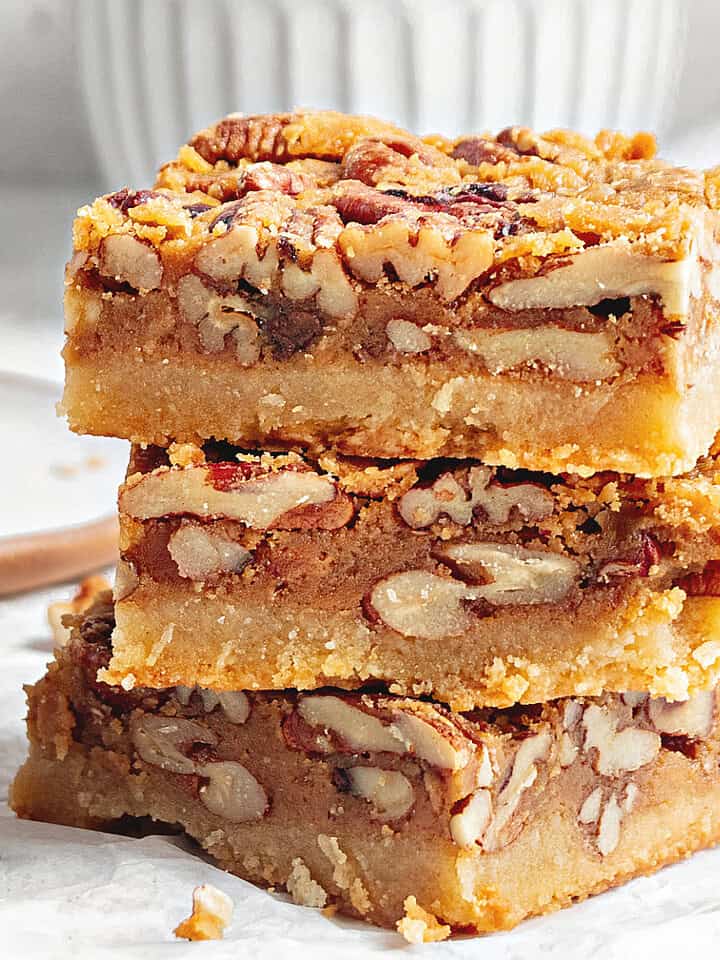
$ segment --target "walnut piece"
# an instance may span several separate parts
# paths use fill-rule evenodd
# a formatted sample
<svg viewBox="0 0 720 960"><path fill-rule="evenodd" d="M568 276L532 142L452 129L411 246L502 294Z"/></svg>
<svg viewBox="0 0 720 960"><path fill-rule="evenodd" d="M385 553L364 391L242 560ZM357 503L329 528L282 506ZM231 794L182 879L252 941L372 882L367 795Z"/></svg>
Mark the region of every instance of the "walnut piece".
<svg viewBox="0 0 720 960"><path fill-rule="evenodd" d="M252 774L241 764L235 761L217 761L196 766L196 771L200 776L208 778L208 784L202 787L199 792L200 800L211 812L232 822L247 822L261 819L267 811L269 804L265 790Z"/></svg>
<svg viewBox="0 0 720 960"><path fill-rule="evenodd" d="M144 714L132 722L131 733L132 741L140 757L146 762L167 771L180 774L190 774L196 772L196 763L182 752L182 748L197 743L215 746L218 742L217 736L206 727L193 721L186 719L148 714Z"/></svg>
<svg viewBox="0 0 720 960"><path fill-rule="evenodd" d="M437 226L429 223L417 227L408 219L387 218L382 222L368 226L350 223L338 237L338 244L346 264L353 273L362 280L375 284L385 275L386 266L391 266L400 281L414 287L426 282L429 276L436 276L435 287L441 299L449 302L460 296L473 280L491 267L494 259L494 244L490 234L483 230L468 230L453 237Z"/></svg>
<svg viewBox="0 0 720 960"><path fill-rule="evenodd" d="M612 794L605 806L600 819L597 843L598 849L602 856L606 856L617 848L620 837L620 830L623 812L618 803L616 795Z"/></svg>
<svg viewBox="0 0 720 960"><path fill-rule="evenodd" d="M203 581L212 576L225 573L241 572L253 555L240 544L219 535L198 524L184 521L170 537L168 543L168 551L176 565L181 577L196 581Z"/></svg>
<svg viewBox="0 0 720 960"><path fill-rule="evenodd" d="M468 494L452 473L442 474L430 487L413 487L398 501L398 510L403 520L414 529L420 529L430 526L442 516L447 516L454 522L464 526L470 524L476 512L480 511L489 524L507 524L514 510L523 521L531 522L545 518L553 512L554 500L550 492L540 485L532 483L521 483L506 486L493 482L493 471L485 467L471 467L467 472Z"/></svg>
<svg viewBox="0 0 720 960"><path fill-rule="evenodd" d="M372 817L383 822L395 820L405 816L411 809L414 803L414 793L412 784L401 772L385 770L377 767L354 767L344 768L352 795L368 801L372 810Z"/></svg>
<svg viewBox="0 0 720 960"><path fill-rule="evenodd" d="M400 318L393 318L386 324L386 335L393 346L399 353L414 354L422 353L430 349L432 345L432 340L426 332L415 324Z"/></svg>
<svg viewBox="0 0 720 960"><path fill-rule="evenodd" d="M481 583L477 593L477 599L484 599L494 604L528 604L557 602L565 597L572 587L579 574L579 564L573 559L553 552L532 550L519 546L508 544L475 542L477 543L451 543L436 552L438 557L451 565L458 576L471 583Z"/></svg>
<svg viewBox="0 0 720 960"><path fill-rule="evenodd" d="M715 708L715 696L713 691L702 691L688 700L675 702L669 702L663 698L650 699L648 703L648 714L650 721L658 732L673 735L687 736L691 738L702 738L709 735L713 727Z"/></svg>
<svg viewBox="0 0 720 960"><path fill-rule="evenodd" d="M121 283L126 283L139 292L144 293L159 288L163 274L163 268L159 255L153 248L130 234L116 234L106 237L101 243L99 259L100 273Z"/></svg>
<svg viewBox="0 0 720 960"><path fill-rule="evenodd" d="M548 757L552 740L550 733L545 730L522 741L515 755L510 778L497 797L496 812L482 840L482 847L489 852L496 851L506 844L510 838L507 829L513 816L525 792L532 786L538 775L538 764Z"/></svg>
<svg viewBox="0 0 720 960"><path fill-rule="evenodd" d="M233 911L233 902L225 893L209 884L203 884L194 888L192 898L192 914L180 923L173 932L176 937L192 941L213 940L222 939L225 928L231 923Z"/></svg>
<svg viewBox="0 0 720 960"><path fill-rule="evenodd" d="M120 492L119 505L120 511L140 520L179 514L201 517L222 517L237 520L254 529L269 529L287 523L289 528L336 528L347 523L353 512L351 501L341 493L333 480L309 470L280 469L275 472L244 478L241 464L211 464L179 468L161 467L150 473L130 479Z"/></svg>
<svg viewBox="0 0 720 960"><path fill-rule="evenodd" d="M297 714L311 727L318 728L321 732L308 747L328 752L388 752L401 755L407 754L440 769L459 770L467 764L470 754L467 743L452 724L436 711L423 715L400 709L392 710L389 722L349 703L340 697L329 695L313 695L300 698ZM330 732L334 735L334 743L327 737Z"/></svg>
<svg viewBox="0 0 720 960"><path fill-rule="evenodd" d="M692 260L665 261L631 252L626 243L617 243L589 247L579 253L559 259L557 267L550 261L545 272L535 276L511 280L500 284L490 291L489 298L497 306L507 310L518 310L540 308L566 308L574 306L592 306L603 300L657 293L663 300L666 314L683 315L688 312L690 294L697 291L698 279L693 271Z"/></svg>
<svg viewBox="0 0 720 960"><path fill-rule="evenodd" d="M261 343L257 320L267 319L268 311L238 294L220 296L206 286L198 276L189 273L178 281L178 301L181 312L188 321L197 325L200 342L205 351L211 353L221 352L225 348L227 335L232 335L235 356L243 366L250 366L260 358Z"/></svg>
<svg viewBox="0 0 720 960"><path fill-rule="evenodd" d="M600 815L602 800L602 788L598 786L587 796L580 809L578 817L579 821L584 824L596 823Z"/></svg>
<svg viewBox="0 0 720 960"><path fill-rule="evenodd" d="M402 635L435 639L459 635L469 630L475 621L464 603L477 598L477 590L457 580L439 576L424 570L412 570L391 575L378 582L369 594L367 603L369 619L376 619Z"/></svg>
<svg viewBox="0 0 720 960"><path fill-rule="evenodd" d="M251 710L250 702L246 693L242 691L216 691L199 687L190 687L179 685L175 687L176 698L182 705L187 706L193 694L197 693L200 698L205 712L210 713L219 706L229 722L237 724L244 724L249 717Z"/></svg>
<svg viewBox="0 0 720 960"><path fill-rule="evenodd" d="M594 765L598 773L608 776L617 776L624 772L634 771L654 760L660 751L661 741L657 733L633 726L618 730L619 718L605 707L592 704L585 708L582 720L585 731L585 737L583 747L585 752L595 751Z"/></svg>
<svg viewBox="0 0 720 960"><path fill-rule="evenodd" d="M454 335L455 342L462 349L481 358L488 371L494 376L520 367L539 368L552 372L558 378L581 382L605 380L619 373L621 367L613 356L614 340L611 334L606 332L595 333L574 331L555 326L548 325L517 330L457 330Z"/></svg>
<svg viewBox="0 0 720 960"><path fill-rule="evenodd" d="M459 846L465 849L469 849L481 842L492 818L492 800L490 792L482 788L477 790L463 801L460 809L450 819L450 831L453 841Z"/></svg>
<svg viewBox="0 0 720 960"><path fill-rule="evenodd" d="M550 552L532 551L519 546L490 543L448 544L437 550L437 557L452 567L463 580L443 577L421 569L392 574L375 584L367 598L367 613L371 619L376 619L403 635L435 639L462 634L472 628L475 618L467 602L482 600L494 605L552 603L561 600L571 589L578 575L579 565L573 560ZM484 577L491 581L478 584Z"/></svg>

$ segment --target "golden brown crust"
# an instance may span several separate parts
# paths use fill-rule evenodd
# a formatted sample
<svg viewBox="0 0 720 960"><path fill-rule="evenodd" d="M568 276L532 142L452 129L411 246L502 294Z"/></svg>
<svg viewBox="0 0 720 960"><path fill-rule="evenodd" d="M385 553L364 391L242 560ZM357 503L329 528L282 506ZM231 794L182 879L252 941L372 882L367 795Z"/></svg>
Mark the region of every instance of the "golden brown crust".
<svg viewBox="0 0 720 960"><path fill-rule="evenodd" d="M77 634L48 676L29 692L31 719L50 693L68 703L77 721L66 754L57 754L55 730L30 723L31 754L12 786L11 803L20 816L96 826L115 822L124 815L181 824L223 866L261 885L287 886L297 901L317 907L336 906L343 912L390 927L406 916L401 928L412 941L449 932L489 931L511 927L529 915L553 910L713 843L720 837L717 694L706 693L680 709L638 694L560 701L533 708L453 714L436 704L374 694L338 695L336 691L234 694L234 701L198 689L115 691L93 680L92 668L106 642Z"/></svg>
<svg viewBox="0 0 720 960"><path fill-rule="evenodd" d="M67 271L67 406L74 429L109 432L146 442L214 435L249 445L277 443L389 456L476 455L492 462L542 469L627 469L650 475L681 471L706 450L717 428L707 359L717 354L715 176L671 167L655 157L652 137L601 133L594 142L571 132L509 128L494 137L420 138L371 118L310 111L291 114L227 118L182 147L175 161L163 166L153 190L120 190L81 209L73 227L75 252ZM147 370L157 361L167 367L142 392L156 415L148 419L138 390L106 398L74 390L70 380L88 366L95 394L106 388L122 362ZM201 394L217 377L241 409L216 416ZM556 406L531 442L521 433L527 391L536 410ZM370 404L356 382L382 377L388 384ZM167 402L179 392L193 398L182 417ZM306 411L301 398L323 388L328 399ZM273 406L273 427L259 427L264 398ZM577 435L598 437L597 447L581 453ZM393 413L376 412L385 398ZM92 415L93 400L105 409Z"/></svg>
<svg viewBox="0 0 720 960"><path fill-rule="evenodd" d="M475 461L387 462L325 456L320 463L298 457L240 454L224 443L183 451L185 466L171 465L161 448L133 448L129 480L120 493L123 587L117 590L118 629L109 679L147 684L196 683L221 688L314 687L330 684L352 688L374 679L401 693L430 693L456 707L536 701L579 692L642 688L676 698L712 682L720 667L720 651L712 643L720 606L709 573L716 559L720 511L715 458L705 459L689 476L652 481L608 473L585 479L491 469Z"/></svg>

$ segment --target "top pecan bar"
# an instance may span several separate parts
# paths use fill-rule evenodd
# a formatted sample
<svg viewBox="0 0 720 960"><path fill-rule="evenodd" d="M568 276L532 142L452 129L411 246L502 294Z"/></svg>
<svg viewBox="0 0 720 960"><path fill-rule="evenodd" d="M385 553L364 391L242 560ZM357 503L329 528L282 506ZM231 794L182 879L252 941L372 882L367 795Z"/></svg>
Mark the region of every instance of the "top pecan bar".
<svg viewBox="0 0 720 960"><path fill-rule="evenodd" d="M592 141L571 132L510 128L492 136L419 138L375 119L323 111L230 118L197 135L160 172L153 190L121 190L79 210L74 230L75 252L67 271L66 411L73 429L157 443L213 437L251 446L326 450L380 457L474 456L492 464L586 474L607 468L647 476L682 473L707 451L720 424L720 288L716 271L720 168L700 175L656 160L653 137L602 132Z"/></svg>

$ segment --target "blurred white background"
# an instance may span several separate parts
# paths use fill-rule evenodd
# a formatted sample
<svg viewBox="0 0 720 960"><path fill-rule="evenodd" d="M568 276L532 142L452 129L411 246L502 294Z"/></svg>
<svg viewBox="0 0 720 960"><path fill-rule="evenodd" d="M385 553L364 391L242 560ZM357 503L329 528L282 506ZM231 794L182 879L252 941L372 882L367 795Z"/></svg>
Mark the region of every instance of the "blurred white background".
<svg viewBox="0 0 720 960"><path fill-rule="evenodd" d="M99 192L148 178L150 169L196 129L231 109L260 110L306 105L374 111L415 127L420 131L494 128L514 122L594 128L605 124L658 128L665 155L698 166L720 159L720 80L716 42L720 31L720 2L711 0L354 0L3 0L0 45L0 201L4 241L0 258L0 366L60 377L62 267L69 251L71 217L79 204Z"/></svg>

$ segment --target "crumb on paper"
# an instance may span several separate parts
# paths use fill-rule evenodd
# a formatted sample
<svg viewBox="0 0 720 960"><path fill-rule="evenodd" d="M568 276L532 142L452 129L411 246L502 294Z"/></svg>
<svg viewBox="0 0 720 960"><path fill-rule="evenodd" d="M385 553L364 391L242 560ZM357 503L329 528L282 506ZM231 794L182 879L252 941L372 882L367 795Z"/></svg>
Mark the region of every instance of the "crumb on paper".
<svg viewBox="0 0 720 960"><path fill-rule="evenodd" d="M67 616L80 614L89 608L99 594L110 589L110 584L104 576L94 575L81 580L73 597L67 601L57 601L49 605L47 613L48 621L52 631L55 647L62 647L68 641L70 634L70 628L64 624L63 619Z"/></svg>
<svg viewBox="0 0 720 960"><path fill-rule="evenodd" d="M108 464L106 458L98 455L93 455L86 457L81 463L57 463L49 465L51 473L60 478L65 479L71 479L79 476L86 471L94 471L104 469Z"/></svg>
<svg viewBox="0 0 720 960"><path fill-rule="evenodd" d="M417 944L442 941L448 938L451 932L450 926L441 924L436 917L419 906L414 896L408 896L403 903L405 915L397 924L398 931L408 943Z"/></svg>
<svg viewBox="0 0 720 960"><path fill-rule="evenodd" d="M222 939L225 928L231 923L233 909L233 902L224 892L209 884L204 884L196 887L193 891L191 915L180 923L173 931L176 937L194 941Z"/></svg>
<svg viewBox="0 0 720 960"><path fill-rule="evenodd" d="M304 906L319 908L325 907L327 900L327 895L324 889L313 879L307 866L301 858L295 858L292 862L292 868L285 885L288 892L295 903Z"/></svg>

